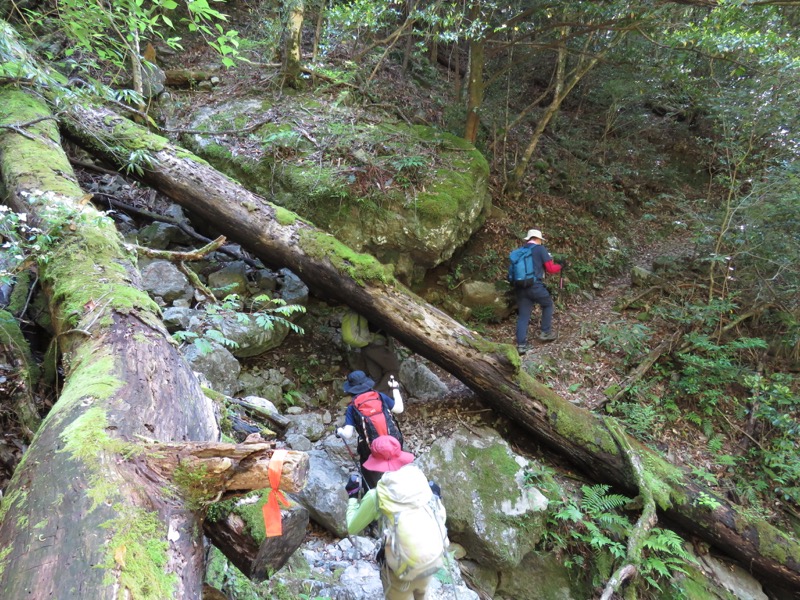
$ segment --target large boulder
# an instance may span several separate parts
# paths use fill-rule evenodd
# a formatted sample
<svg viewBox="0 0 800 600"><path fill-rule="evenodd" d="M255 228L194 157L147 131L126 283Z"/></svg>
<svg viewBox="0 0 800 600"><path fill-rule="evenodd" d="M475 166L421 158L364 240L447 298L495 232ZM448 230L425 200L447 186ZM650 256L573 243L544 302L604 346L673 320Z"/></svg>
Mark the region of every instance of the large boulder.
<svg viewBox="0 0 800 600"><path fill-rule="evenodd" d="M218 169L239 181L242 185L324 228L350 247L373 255L383 262L394 265L396 275L407 282L420 281L426 271L446 261L481 226L491 207L488 189L488 162L473 145L454 135L424 126L353 119L346 127L339 121L303 118L302 98L293 98L294 107L280 106L280 111L299 111L297 121L303 120L302 127L285 118L282 124L267 122L255 131L247 152L235 145L235 138L187 134L181 142ZM241 128L241 115L247 115L252 122L266 117L271 108L261 99L232 100L198 109L190 128L213 130ZM315 114L333 114L312 109Z"/></svg>
<svg viewBox="0 0 800 600"><path fill-rule="evenodd" d="M536 488L525 484L524 477L528 460L515 454L497 432L490 429L481 429L474 433L461 427L451 435L437 439L427 454L418 458L421 468L441 486L443 501L448 513L447 524L450 539L464 546L468 558L484 566L502 570L516 567L525 555L535 547L544 531L548 501Z"/></svg>

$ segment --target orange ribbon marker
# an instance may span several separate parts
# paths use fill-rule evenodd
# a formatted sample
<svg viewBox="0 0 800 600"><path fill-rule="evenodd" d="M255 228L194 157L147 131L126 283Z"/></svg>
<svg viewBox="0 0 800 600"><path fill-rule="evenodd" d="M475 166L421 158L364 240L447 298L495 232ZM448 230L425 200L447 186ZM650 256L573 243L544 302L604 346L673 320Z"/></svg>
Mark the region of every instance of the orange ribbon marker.
<svg viewBox="0 0 800 600"><path fill-rule="evenodd" d="M289 507L289 502L284 495L279 489L283 463L288 451L284 449L278 449L273 452L268 468L269 483L271 489L269 493L267 502L262 506L262 511L265 527L266 537L274 537L282 535L282 526L279 502L285 507Z"/></svg>

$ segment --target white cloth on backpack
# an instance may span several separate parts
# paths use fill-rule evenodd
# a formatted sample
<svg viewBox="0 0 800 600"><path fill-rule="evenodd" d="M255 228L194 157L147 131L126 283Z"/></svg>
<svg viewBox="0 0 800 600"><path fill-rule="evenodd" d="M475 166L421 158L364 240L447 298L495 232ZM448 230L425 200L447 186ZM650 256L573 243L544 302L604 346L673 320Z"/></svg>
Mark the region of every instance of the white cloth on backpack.
<svg viewBox="0 0 800 600"><path fill-rule="evenodd" d="M383 516L383 529L385 557L386 563L399 579L409 581L432 575L444 565L444 559L448 544L446 526L446 511L440 499L431 491L427 478L417 466L409 464L396 471L384 473L377 485L378 506Z"/></svg>

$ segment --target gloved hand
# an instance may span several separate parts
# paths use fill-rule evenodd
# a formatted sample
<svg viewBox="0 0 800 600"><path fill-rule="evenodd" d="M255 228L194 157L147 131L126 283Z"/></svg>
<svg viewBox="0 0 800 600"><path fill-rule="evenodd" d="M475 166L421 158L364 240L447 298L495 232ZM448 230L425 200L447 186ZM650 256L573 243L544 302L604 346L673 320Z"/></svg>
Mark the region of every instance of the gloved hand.
<svg viewBox="0 0 800 600"><path fill-rule="evenodd" d="M389 388L393 389L398 389L400 386L399 382L397 381L393 375L391 375L389 379L387 384Z"/></svg>
<svg viewBox="0 0 800 600"><path fill-rule="evenodd" d="M351 473L349 477L348 481L345 486L345 489L349 497L355 497L359 492L361 488L361 476L357 473Z"/></svg>
<svg viewBox="0 0 800 600"><path fill-rule="evenodd" d="M568 268L569 262L567 258L562 258L560 262L560 263L562 270L564 270Z"/></svg>
<svg viewBox="0 0 800 600"><path fill-rule="evenodd" d="M336 429L336 437L348 439L348 440L353 437L355 430L352 425L347 425Z"/></svg>
<svg viewBox="0 0 800 600"><path fill-rule="evenodd" d="M429 481L428 483L430 488L434 495L441 499L441 489L439 485L433 481Z"/></svg>

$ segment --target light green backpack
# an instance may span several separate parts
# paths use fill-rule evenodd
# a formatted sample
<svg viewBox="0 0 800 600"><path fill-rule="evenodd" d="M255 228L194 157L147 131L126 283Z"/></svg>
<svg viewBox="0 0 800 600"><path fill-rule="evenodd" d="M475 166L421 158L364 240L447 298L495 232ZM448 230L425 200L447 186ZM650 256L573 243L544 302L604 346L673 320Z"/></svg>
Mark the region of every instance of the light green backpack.
<svg viewBox="0 0 800 600"><path fill-rule="evenodd" d="M341 332L344 343L355 348L361 348L369 344L372 339L372 335L369 329L369 325L367 319L354 311L349 311L343 316L341 324Z"/></svg>

